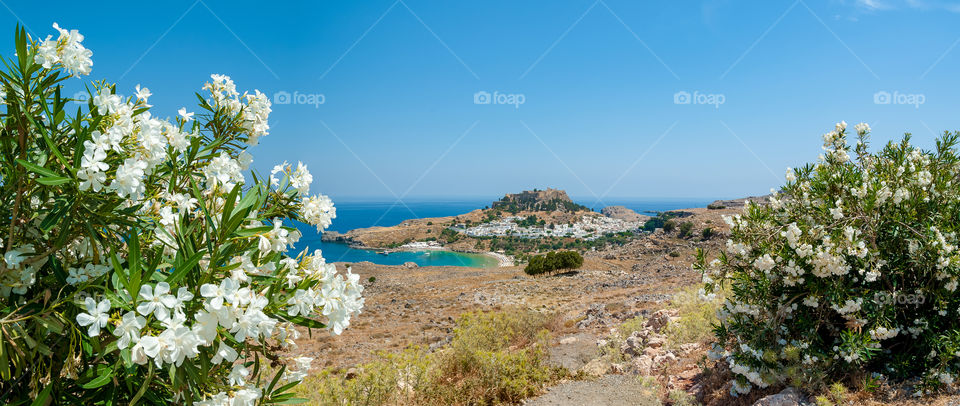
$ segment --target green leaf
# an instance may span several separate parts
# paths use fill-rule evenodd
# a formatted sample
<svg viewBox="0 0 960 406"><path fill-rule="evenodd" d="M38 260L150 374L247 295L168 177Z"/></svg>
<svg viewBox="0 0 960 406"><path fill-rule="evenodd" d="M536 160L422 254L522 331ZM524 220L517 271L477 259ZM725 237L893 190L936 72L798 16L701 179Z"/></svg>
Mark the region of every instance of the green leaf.
<svg viewBox="0 0 960 406"><path fill-rule="evenodd" d="M16 159L16 162L27 169L35 173L48 177L59 178L60 176L55 172L49 169L20 159Z"/></svg>
<svg viewBox="0 0 960 406"><path fill-rule="evenodd" d="M59 185L70 182L71 180L70 178L55 176L50 176L46 177L40 178L35 181L44 185L53 186Z"/></svg>
<svg viewBox="0 0 960 406"><path fill-rule="evenodd" d="M135 295L138 294L142 279L141 272L141 254L139 242L138 229L131 229L132 233L128 237L128 257L129 279L129 284L131 288L136 289L136 291L130 291L131 295Z"/></svg>
<svg viewBox="0 0 960 406"><path fill-rule="evenodd" d="M113 368L106 368L104 373L90 381L80 386L86 389L93 389L98 388L105 385L110 382L113 375Z"/></svg>
<svg viewBox="0 0 960 406"><path fill-rule="evenodd" d="M166 278L166 282L170 284L174 284L181 280L189 271L193 269L206 252L202 250L196 253L195 253L188 259L182 263L174 266L175 267L175 271Z"/></svg>
<svg viewBox="0 0 960 406"><path fill-rule="evenodd" d="M51 390L54 386L52 382L47 384L45 388L40 392L31 404L31 406L42 406L47 404L46 400L49 398Z"/></svg>
<svg viewBox="0 0 960 406"><path fill-rule="evenodd" d="M259 226L261 227L245 228L247 229L237 230L234 234L235 236L242 237L247 237L267 232L271 231L273 228L273 226Z"/></svg>
<svg viewBox="0 0 960 406"><path fill-rule="evenodd" d="M298 316L294 317L291 317L283 315L278 315L282 318L290 322L304 327L322 329L326 327L326 325L318 321Z"/></svg>

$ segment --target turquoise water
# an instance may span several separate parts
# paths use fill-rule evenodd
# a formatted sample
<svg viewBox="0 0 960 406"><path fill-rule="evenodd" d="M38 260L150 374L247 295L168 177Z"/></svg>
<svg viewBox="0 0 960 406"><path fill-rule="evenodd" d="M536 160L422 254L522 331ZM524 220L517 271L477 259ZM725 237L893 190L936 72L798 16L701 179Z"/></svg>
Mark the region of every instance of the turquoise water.
<svg viewBox="0 0 960 406"><path fill-rule="evenodd" d="M345 232L352 229L376 226L394 226L407 219L452 216L463 214L476 209L487 207L500 197L471 199L458 199L404 200L403 205L391 200L334 200L337 210L337 217L329 229L340 232ZM374 250L354 249L345 244L322 242L319 234L314 227L303 224L296 225L303 235L295 248L296 252L308 247L312 249L320 248L328 262L358 262L367 261L384 265L401 265L407 262L413 262L421 266L447 266L492 267L497 266L498 262L495 258L480 254L472 254L440 251L398 252L381 254ZM605 199L603 204L596 204L589 198L579 199L574 198L576 202L598 210L605 205L623 205L638 212L661 211L695 207L704 207L714 199Z"/></svg>

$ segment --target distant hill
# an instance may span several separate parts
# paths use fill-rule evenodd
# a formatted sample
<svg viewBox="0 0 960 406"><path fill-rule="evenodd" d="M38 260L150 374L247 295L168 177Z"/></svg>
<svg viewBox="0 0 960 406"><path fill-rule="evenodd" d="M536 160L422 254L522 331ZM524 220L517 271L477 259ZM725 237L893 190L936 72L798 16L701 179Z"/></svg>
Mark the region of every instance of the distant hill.
<svg viewBox="0 0 960 406"><path fill-rule="evenodd" d="M574 203L569 197L565 191L556 189L549 188L544 190L523 191L519 193L511 194L506 195L498 201L492 203L492 208L514 213L522 211L529 211L552 212L556 211L565 212L591 211L588 207Z"/></svg>

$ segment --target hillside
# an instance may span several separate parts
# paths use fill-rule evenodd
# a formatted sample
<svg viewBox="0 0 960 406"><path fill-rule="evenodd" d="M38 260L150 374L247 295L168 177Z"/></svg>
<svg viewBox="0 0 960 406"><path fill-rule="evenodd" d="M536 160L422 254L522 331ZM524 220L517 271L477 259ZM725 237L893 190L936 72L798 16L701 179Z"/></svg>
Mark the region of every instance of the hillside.
<svg viewBox="0 0 960 406"><path fill-rule="evenodd" d="M576 248L585 249L590 247L579 245L583 241L593 241L604 236L638 230L647 218L625 208L615 207L600 214L572 201L565 191L549 188L545 190L536 189L509 194L491 204L490 208L479 209L456 216L415 219L406 220L396 226L363 228L351 230L345 233L327 232L323 235L324 241L346 243L365 248L399 248L406 244L419 241L436 242L447 248L460 251L508 251L513 254L535 251L538 247L529 240L550 240L549 246L555 248Z"/></svg>
<svg viewBox="0 0 960 406"><path fill-rule="evenodd" d="M522 211L537 212L568 212L591 211L588 207L574 203L569 197L565 191L561 190L549 188L545 190L534 189L531 191L524 191L514 194L508 194L492 204L492 209L498 209L512 213L517 213Z"/></svg>

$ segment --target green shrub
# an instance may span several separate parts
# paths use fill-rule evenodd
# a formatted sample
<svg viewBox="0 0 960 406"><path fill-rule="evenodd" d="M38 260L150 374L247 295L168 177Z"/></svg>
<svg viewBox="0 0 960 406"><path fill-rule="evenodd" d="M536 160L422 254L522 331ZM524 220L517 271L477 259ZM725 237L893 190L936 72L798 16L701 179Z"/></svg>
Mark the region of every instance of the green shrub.
<svg viewBox="0 0 960 406"><path fill-rule="evenodd" d="M662 226L663 230L668 233L672 232L676 229L677 225L676 221L671 219L664 222Z"/></svg>
<svg viewBox="0 0 960 406"><path fill-rule="evenodd" d="M536 255L531 257L527 265L523 271L529 275L538 275L544 273L551 273L559 270L572 269L576 269L581 267L583 263L583 258L577 251L563 251L559 252L549 252L544 255Z"/></svg>
<svg viewBox="0 0 960 406"><path fill-rule="evenodd" d="M688 221L680 224L679 229L679 237L681 238L685 238L691 236L692 234L693 223Z"/></svg>
<svg viewBox="0 0 960 406"><path fill-rule="evenodd" d="M512 309L507 311L463 314L458 320L451 343L438 351L432 353L421 347L411 347L398 354L379 353L379 360L358 366L356 375L351 377L328 370L307 378L297 389L299 394L318 404L355 405L434 404L440 405L511 404L539 393L545 385L567 375L566 371L546 366L549 329L555 321L552 317L533 311Z"/></svg>
<svg viewBox="0 0 960 406"><path fill-rule="evenodd" d="M736 376L732 393L747 393L752 386L764 387L790 381L816 384L876 372L899 378L923 377L923 390L952 382L960 368L960 329L958 283L960 260L956 247L960 228L960 167L956 147L960 133L945 133L930 152L911 146L909 134L899 143L889 143L877 154L867 151L868 125L856 125L859 141L854 150L846 144L846 123L839 123L836 130L824 135L824 153L818 163L787 171L787 185L765 205L748 204L743 213L726 219L731 228L731 238L719 258L707 264L702 252L697 265L703 272L707 295L720 285L730 285L732 294L721 310L714 355L724 357Z"/></svg>
<svg viewBox="0 0 960 406"><path fill-rule="evenodd" d="M709 227L706 228L701 231L701 236L703 240L708 240L718 234L711 228Z"/></svg>
<svg viewBox="0 0 960 406"><path fill-rule="evenodd" d="M718 322L717 311L720 307L720 295L709 297L704 297L699 294L699 286L695 285L682 289L676 293L670 302L668 308L676 310L680 319L668 324L664 331L667 341L667 346L676 349L682 344L689 343L698 343L710 341L713 336L713 326Z"/></svg>
<svg viewBox="0 0 960 406"><path fill-rule="evenodd" d="M710 203L712 204L708 204L707 208L711 210L717 210L726 208L727 207L723 205L718 203Z"/></svg>

